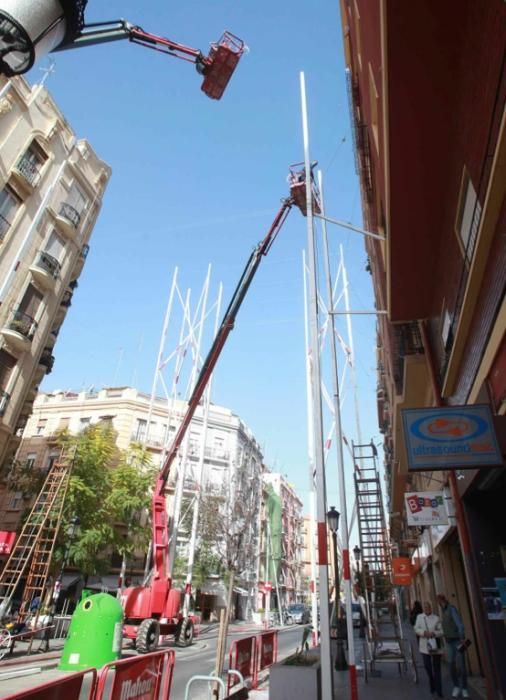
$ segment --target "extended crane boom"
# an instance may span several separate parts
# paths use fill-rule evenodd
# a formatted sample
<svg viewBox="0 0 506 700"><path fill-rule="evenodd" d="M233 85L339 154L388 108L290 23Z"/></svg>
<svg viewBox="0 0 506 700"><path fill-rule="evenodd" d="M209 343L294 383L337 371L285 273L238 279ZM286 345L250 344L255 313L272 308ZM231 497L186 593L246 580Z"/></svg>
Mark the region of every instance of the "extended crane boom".
<svg viewBox="0 0 506 700"><path fill-rule="evenodd" d="M147 585L128 588L123 591L122 600L125 613L124 635L136 640L136 649L142 653L155 649L160 635L174 634L178 644L190 645L193 637L193 616L184 617L181 611L181 591L172 587L169 569L168 527L165 488L171 467L181 446L190 424L229 335L233 328L238 313L262 259L266 255L284 223L290 210L294 205L299 207L304 215L306 199L303 172L292 168L289 178L290 194L282 203L267 234L251 253L223 317L221 324L201 369L194 388L189 399L187 408L158 475L152 501L152 528L153 562L151 578ZM173 523L172 537L177 537L177 523ZM313 193L314 208L318 206L316 193Z"/></svg>
<svg viewBox="0 0 506 700"><path fill-rule="evenodd" d="M236 317L261 261L262 257L266 255L280 230L293 204L291 197L284 200L266 236L251 253L222 321L213 343L204 362L192 393L188 401L188 408L171 445L158 479L157 490L163 489L169 475L170 468L175 458L207 384L230 332L233 329Z"/></svg>
<svg viewBox="0 0 506 700"><path fill-rule="evenodd" d="M220 99L245 49L244 42L228 31L224 32L219 42L212 42L208 57L199 50L158 35L147 32L143 29L123 19L115 21L88 24L84 26L78 36L69 43L63 43L54 50L59 51L113 42L125 39L142 46L179 59L194 63L198 72L205 77L201 88L211 99Z"/></svg>
<svg viewBox="0 0 506 700"><path fill-rule="evenodd" d="M24 74L44 55L52 51L60 51L122 40L127 40L157 51L195 64L198 71L204 78L201 88L211 99L220 99L245 49L244 41L226 31L219 41L211 44L207 57L199 50L151 33L123 19L98 23L85 24L84 12L88 0L40 0L34 10L33 0L0 0L0 73L9 76Z"/></svg>

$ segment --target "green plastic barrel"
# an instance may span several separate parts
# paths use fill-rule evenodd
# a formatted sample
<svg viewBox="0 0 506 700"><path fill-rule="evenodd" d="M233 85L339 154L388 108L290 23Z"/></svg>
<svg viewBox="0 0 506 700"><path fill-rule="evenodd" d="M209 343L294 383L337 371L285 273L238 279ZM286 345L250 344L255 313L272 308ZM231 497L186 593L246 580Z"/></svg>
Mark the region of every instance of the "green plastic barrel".
<svg viewBox="0 0 506 700"><path fill-rule="evenodd" d="M73 615L71 620L68 634L59 666L59 670L80 670L92 667L100 668L107 663L118 659L121 654L123 618L123 610L118 600L110 595L103 593L89 595L89 591L85 591L82 598Z"/></svg>

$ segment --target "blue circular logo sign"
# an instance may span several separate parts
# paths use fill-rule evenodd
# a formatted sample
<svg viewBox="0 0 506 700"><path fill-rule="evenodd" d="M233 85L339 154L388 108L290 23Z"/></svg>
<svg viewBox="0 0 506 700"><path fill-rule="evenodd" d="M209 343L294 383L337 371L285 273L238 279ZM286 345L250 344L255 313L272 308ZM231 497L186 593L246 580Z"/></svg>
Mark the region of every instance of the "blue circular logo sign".
<svg viewBox="0 0 506 700"><path fill-rule="evenodd" d="M488 425L486 421L477 415L472 415L451 411L439 413L437 417L424 417L419 419L413 423L410 429L412 434L419 439L437 442L457 442L477 438L488 430Z"/></svg>

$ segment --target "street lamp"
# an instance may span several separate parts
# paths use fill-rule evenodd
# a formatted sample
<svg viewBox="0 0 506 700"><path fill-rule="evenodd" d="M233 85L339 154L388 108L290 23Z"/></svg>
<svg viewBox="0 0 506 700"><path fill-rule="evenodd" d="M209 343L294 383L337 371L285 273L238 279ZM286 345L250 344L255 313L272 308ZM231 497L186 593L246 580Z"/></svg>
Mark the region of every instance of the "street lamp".
<svg viewBox="0 0 506 700"><path fill-rule="evenodd" d="M337 536L340 514L332 505L327 514L327 521L332 534L333 550L333 554L335 565L335 580L334 584L335 590L335 602L336 610L337 630L336 649L335 670L346 670L348 666L344 652L343 637L347 635L343 633L341 621L340 590L337 545Z"/></svg>
<svg viewBox="0 0 506 700"><path fill-rule="evenodd" d="M353 552L357 566L357 571L359 570L359 566L361 554L361 550L359 546L357 545L356 545L353 550Z"/></svg>

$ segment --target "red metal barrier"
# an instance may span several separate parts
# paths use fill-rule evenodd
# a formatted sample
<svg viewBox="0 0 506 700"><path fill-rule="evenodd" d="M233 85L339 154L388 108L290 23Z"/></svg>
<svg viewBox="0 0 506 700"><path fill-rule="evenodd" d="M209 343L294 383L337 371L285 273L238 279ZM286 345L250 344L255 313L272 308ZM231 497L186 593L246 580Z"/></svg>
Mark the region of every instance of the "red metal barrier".
<svg viewBox="0 0 506 700"><path fill-rule="evenodd" d="M147 654L128 658L108 664L101 670L96 693L94 700L163 700L169 698L175 660L175 652L170 650L163 650Z"/></svg>
<svg viewBox="0 0 506 700"><path fill-rule="evenodd" d="M251 636L243 639L235 640L231 645L229 657L229 668L238 670L242 675L245 680L251 677L253 687L255 687L257 682L257 659L256 655L257 649L257 641L255 636ZM229 693L231 688L238 683L237 676L228 675L227 693Z"/></svg>
<svg viewBox="0 0 506 700"><path fill-rule="evenodd" d="M84 678L87 674L91 675L90 687L87 696L88 700L94 700L97 684L97 674L96 669L92 668L83 671L75 672L66 676L34 687L23 691L19 691L11 695L5 696L4 700L9 700L21 698L29 698L33 700L78 700L81 696Z"/></svg>
<svg viewBox="0 0 506 700"><path fill-rule="evenodd" d="M275 631L267 632L257 635L258 663L257 673L267 668L277 661L278 651L278 630Z"/></svg>

